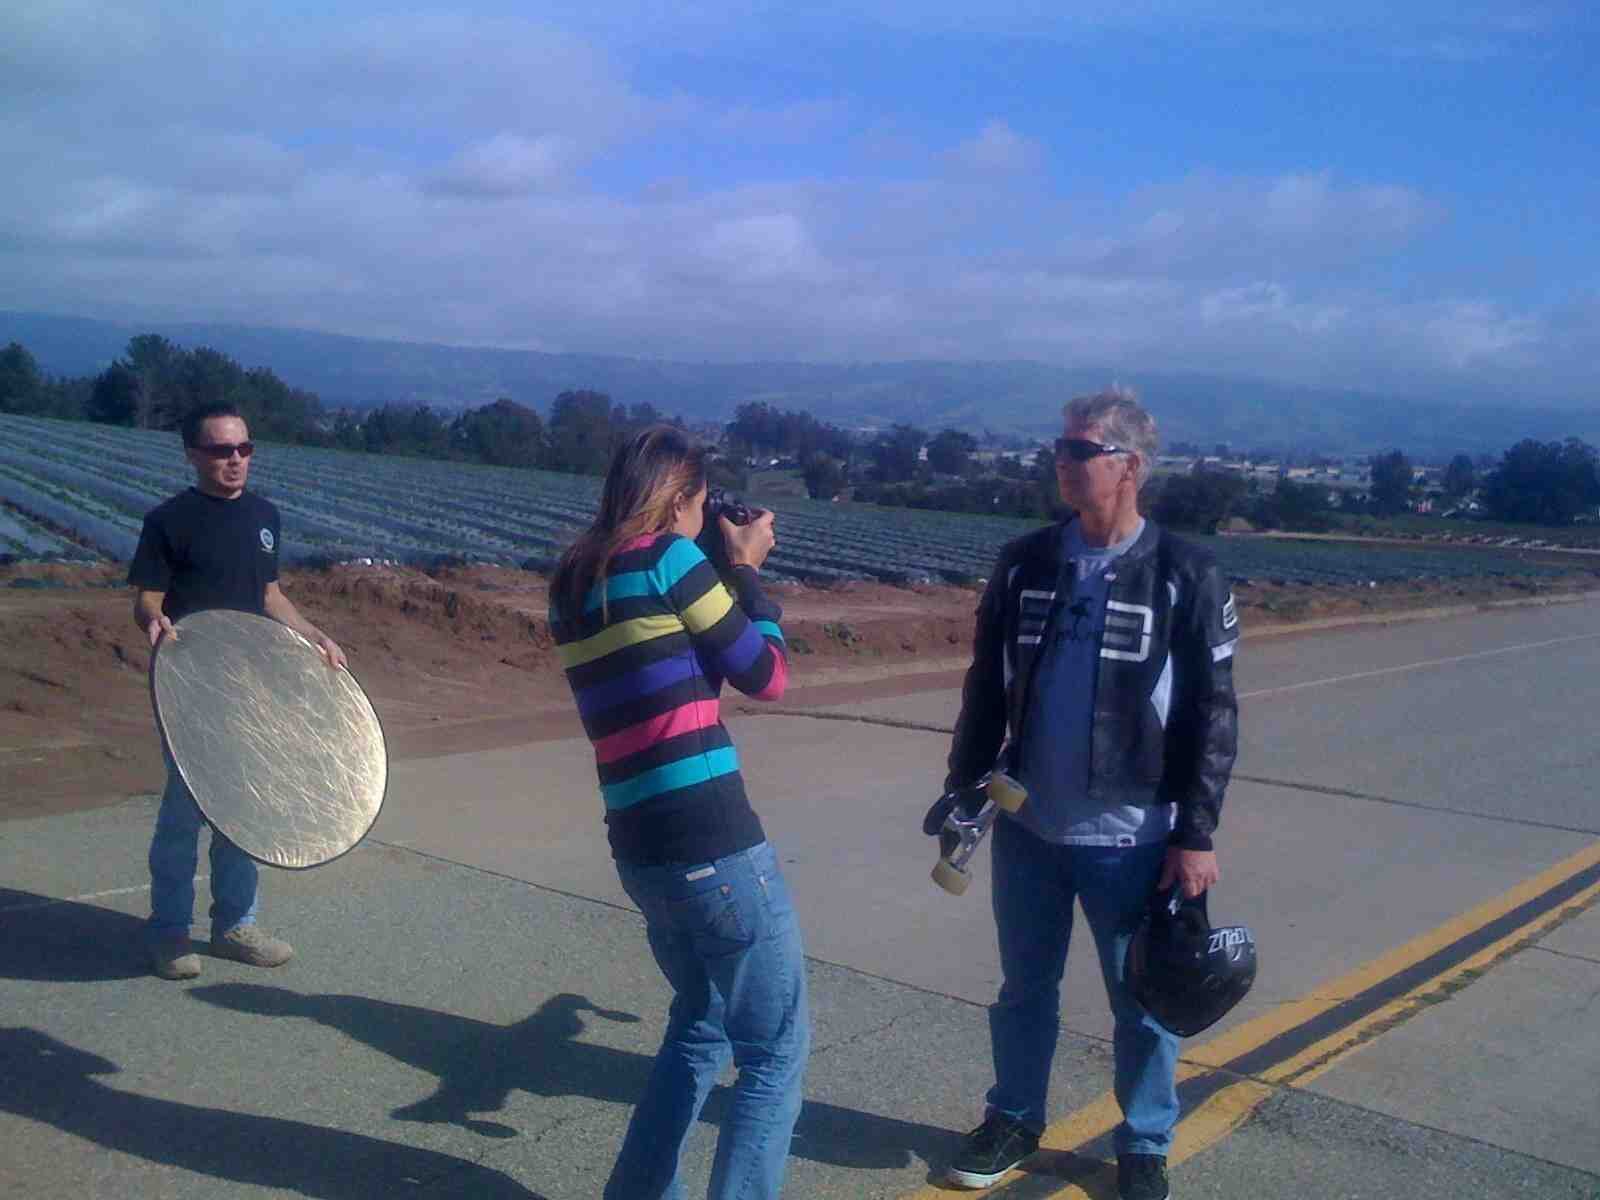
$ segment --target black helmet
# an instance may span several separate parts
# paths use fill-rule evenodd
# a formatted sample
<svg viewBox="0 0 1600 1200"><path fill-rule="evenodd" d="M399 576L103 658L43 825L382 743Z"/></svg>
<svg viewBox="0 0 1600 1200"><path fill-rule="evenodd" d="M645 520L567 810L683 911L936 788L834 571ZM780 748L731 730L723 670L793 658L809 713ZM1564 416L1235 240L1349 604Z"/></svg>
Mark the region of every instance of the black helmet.
<svg viewBox="0 0 1600 1200"><path fill-rule="evenodd" d="M1129 944L1124 961L1125 980L1132 995L1155 1021L1177 1036L1190 1037L1210 1027L1228 1013L1249 990L1256 976L1257 958L1254 937L1246 926L1211 927L1207 913L1205 895L1180 902L1178 889L1158 893Z"/></svg>

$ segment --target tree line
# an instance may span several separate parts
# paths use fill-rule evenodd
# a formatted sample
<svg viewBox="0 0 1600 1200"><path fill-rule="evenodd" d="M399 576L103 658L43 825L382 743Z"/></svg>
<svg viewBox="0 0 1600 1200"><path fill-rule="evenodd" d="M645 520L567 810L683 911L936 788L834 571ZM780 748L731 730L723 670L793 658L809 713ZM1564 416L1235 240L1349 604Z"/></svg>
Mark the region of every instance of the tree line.
<svg viewBox="0 0 1600 1200"><path fill-rule="evenodd" d="M79 420L146 429L175 430L186 413L204 404L227 403L237 407L259 439L385 454L396 454L602 475L616 445L643 426L669 420L650 404L618 405L603 393L585 390L563 392L553 400L548 420L534 409L505 398L451 415L426 405L389 405L366 411L326 411L317 394L285 384L270 368L245 368L227 355L208 347L184 348L156 334L132 337L123 355L96 376L56 379L45 374L27 348L14 341L0 351L0 412Z"/></svg>
<svg viewBox="0 0 1600 1200"><path fill-rule="evenodd" d="M132 337L123 355L97 375L73 379L46 376L28 349L15 341L0 350L0 411L155 429L175 429L185 413L202 404L230 402L245 415L254 435L265 440L587 474L603 474L615 448L640 428L662 421L683 425L646 402L625 406L592 389L566 391L553 398L548 417L508 398L450 415L426 405L389 405L366 411L326 411L316 394L288 385L267 367L248 368L208 347L185 349L156 334ZM929 509L1047 518L1059 510L1051 447L1041 446L1030 458L1007 455L980 465L976 438L951 427L933 433L904 422L863 437L819 420L811 414L755 401L741 405L722 430L724 458L713 462L713 483L745 487L748 466L778 464L798 469L812 497L826 499L848 494L858 501ZM1372 458L1366 499L1347 491L1336 505L1325 486L1281 477L1272 489L1260 489L1239 474L1208 467L1158 478L1141 499L1151 517L1176 529L1211 531L1234 516L1260 527L1313 530L1331 528L1340 513L1396 514L1410 510L1419 491L1413 462L1399 449ZM1458 454L1442 472L1439 492L1446 503L1460 503L1475 494L1485 516L1509 522L1561 525L1595 514L1600 501L1597 449L1575 437L1561 442L1522 441L1482 466Z"/></svg>
<svg viewBox="0 0 1600 1200"><path fill-rule="evenodd" d="M811 498L830 499L847 494L856 501L889 506L1035 517L1050 516L1059 505L1050 450L1041 450L1028 463L1014 457L999 457L992 466L981 466L975 457L980 447L975 436L949 427L934 433L904 422L863 436L819 421L810 413L782 409L765 402L742 404L724 430L728 451L757 466L771 460L799 470Z"/></svg>
<svg viewBox="0 0 1600 1200"><path fill-rule="evenodd" d="M1239 517L1258 527L1315 532L1332 528L1339 514L1390 517L1411 511L1426 494L1411 460L1399 449L1372 457L1366 497L1347 489L1335 503L1327 486L1280 477L1271 490L1253 488L1250 480L1235 472L1208 466L1159 480L1143 501L1143 507L1156 520L1173 528L1212 533L1229 518ZM1475 500L1480 515L1503 522L1560 526L1600 517L1600 451L1580 439L1573 437L1557 442L1522 439L1482 470L1467 454L1456 455L1441 473L1436 492L1440 503L1455 510Z"/></svg>

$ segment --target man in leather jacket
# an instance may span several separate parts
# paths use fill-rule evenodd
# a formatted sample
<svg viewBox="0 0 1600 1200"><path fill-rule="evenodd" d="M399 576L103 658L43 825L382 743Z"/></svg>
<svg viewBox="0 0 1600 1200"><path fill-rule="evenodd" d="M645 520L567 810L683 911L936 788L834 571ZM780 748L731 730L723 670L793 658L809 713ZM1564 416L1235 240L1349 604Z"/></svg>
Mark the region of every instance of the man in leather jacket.
<svg viewBox="0 0 1600 1200"><path fill-rule="evenodd" d="M1199 895L1219 878L1212 838L1236 752L1237 709L1231 663L1240 628L1231 592L1209 554L1142 519L1137 506L1138 490L1150 474L1157 447L1155 423L1129 391L1117 390L1069 402L1055 462L1061 496L1077 515L1005 546L978 610L974 650L949 759L947 790L970 785L991 770L1004 770L1023 783L1029 797L1015 817L1002 815L993 832L993 897L1004 982L989 1021L997 1082L987 1095L985 1122L968 1136L948 1176L957 1186L988 1187L1035 1150L1046 1121L1046 1092L1059 1026L1060 991L1076 900L1081 903L1096 943L1114 1019L1115 1091L1125 1117L1114 1135L1122 1200L1168 1200L1165 1158L1179 1113L1174 1080L1179 1041L1148 1017L1123 987L1125 947L1156 892L1177 885L1186 897Z"/></svg>

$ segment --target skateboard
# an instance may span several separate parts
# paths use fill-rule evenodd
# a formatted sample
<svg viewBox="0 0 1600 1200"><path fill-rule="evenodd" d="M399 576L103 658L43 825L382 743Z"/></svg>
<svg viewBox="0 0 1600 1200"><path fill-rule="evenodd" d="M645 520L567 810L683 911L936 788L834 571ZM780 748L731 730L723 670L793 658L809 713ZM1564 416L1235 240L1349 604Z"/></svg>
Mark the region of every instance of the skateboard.
<svg viewBox="0 0 1600 1200"><path fill-rule="evenodd" d="M1005 773L997 771L974 785L946 793L930 810L924 821L924 832L939 835L941 856L931 874L933 881L950 894L962 895L972 882L968 864L1001 811L1016 813L1027 799L1024 786Z"/></svg>

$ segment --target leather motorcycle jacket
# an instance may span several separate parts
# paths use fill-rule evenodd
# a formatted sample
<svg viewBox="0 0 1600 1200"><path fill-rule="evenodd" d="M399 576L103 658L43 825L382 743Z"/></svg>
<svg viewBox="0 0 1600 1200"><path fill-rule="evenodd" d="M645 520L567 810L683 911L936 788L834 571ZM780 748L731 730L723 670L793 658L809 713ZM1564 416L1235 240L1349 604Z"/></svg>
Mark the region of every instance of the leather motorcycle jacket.
<svg viewBox="0 0 1600 1200"><path fill-rule="evenodd" d="M1088 796L1108 808L1130 803L1176 803L1173 846L1209 851L1237 750L1237 707L1231 663L1240 631L1232 592L1210 553L1147 522L1139 539L1112 566L1093 708ZM1057 523L1013 541L1003 549L977 610L973 662L967 674L948 765L946 791L971 784L995 767L1012 770L1030 714L1035 669L1066 604L1058 595L1065 525Z"/></svg>

